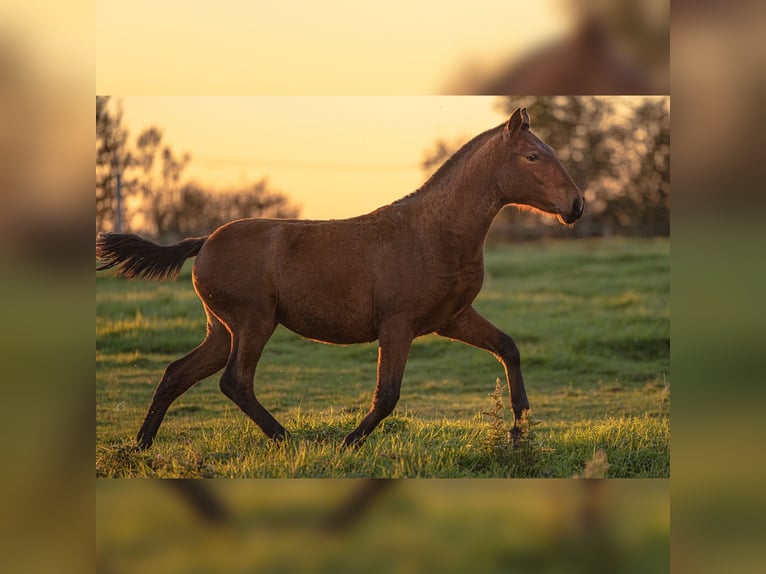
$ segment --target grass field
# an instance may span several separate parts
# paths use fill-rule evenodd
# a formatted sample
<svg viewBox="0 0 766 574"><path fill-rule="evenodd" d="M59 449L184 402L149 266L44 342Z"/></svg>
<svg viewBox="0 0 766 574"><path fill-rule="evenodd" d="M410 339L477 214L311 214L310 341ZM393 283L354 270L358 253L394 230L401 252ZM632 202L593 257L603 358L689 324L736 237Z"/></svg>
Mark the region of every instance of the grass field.
<svg viewBox="0 0 766 574"><path fill-rule="evenodd" d="M219 374L196 385L172 405L150 450L137 451L134 439L165 366L194 348L205 336L205 317L190 281L191 261L174 284L123 280L100 273L96 279L96 475L102 477L563 477L580 476L599 450L604 450L609 466L598 471L608 477L669 477L670 244L668 240L609 239L490 246L486 254L487 276L474 306L518 343L532 413L524 440L514 446L507 441L511 417L506 389L501 419L497 415L496 379L503 376L501 365L488 353L431 335L417 339L412 346L398 406L358 450L342 450L339 444L368 409L375 383L377 348L375 344L340 347L309 342L279 327L264 351L254 382L258 398L286 428L292 437L286 443L274 444L218 389Z"/></svg>

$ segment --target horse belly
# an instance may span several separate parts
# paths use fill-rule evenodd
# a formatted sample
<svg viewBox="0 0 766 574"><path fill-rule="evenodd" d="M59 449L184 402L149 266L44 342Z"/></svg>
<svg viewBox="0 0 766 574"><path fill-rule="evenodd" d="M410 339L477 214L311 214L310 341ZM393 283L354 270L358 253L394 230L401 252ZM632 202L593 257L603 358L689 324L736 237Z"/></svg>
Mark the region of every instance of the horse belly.
<svg viewBox="0 0 766 574"><path fill-rule="evenodd" d="M367 290L353 282L341 283L334 281L323 281L319 278L313 277L291 287L279 290L277 310L277 320L287 328L306 338L334 344L347 344L368 342L378 339L372 317L372 306L370 298L366 294Z"/></svg>
<svg viewBox="0 0 766 574"><path fill-rule="evenodd" d="M288 329L306 338L322 342L336 344L348 344L370 342L377 339L377 334L370 319L366 314L338 305L324 305L307 301L300 303L293 303L289 305L279 305L277 311L277 320Z"/></svg>

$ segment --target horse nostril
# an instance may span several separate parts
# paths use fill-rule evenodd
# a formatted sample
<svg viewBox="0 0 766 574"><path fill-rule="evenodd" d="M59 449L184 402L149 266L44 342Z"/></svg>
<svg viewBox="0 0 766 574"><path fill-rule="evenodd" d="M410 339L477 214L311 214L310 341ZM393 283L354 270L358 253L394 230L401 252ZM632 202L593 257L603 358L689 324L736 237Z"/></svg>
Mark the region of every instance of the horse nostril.
<svg viewBox="0 0 766 574"><path fill-rule="evenodd" d="M577 218L581 216L584 210L584 199L581 197L577 197L574 201L572 208L573 215Z"/></svg>

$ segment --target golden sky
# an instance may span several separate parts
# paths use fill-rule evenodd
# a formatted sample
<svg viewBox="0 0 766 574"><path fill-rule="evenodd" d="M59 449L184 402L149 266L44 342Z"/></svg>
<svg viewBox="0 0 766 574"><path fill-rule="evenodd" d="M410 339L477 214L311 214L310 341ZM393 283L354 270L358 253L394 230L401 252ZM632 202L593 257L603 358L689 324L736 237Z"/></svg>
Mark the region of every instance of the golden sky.
<svg viewBox="0 0 766 574"><path fill-rule="evenodd" d="M468 138L504 120L493 108L493 98L433 98L408 96L439 93L446 84L468 68L475 70L534 38L556 31L557 0L523 3L516 0L481 0L447 9L438 0L392 0L388 2L223 0L214 3L96 0L96 93L123 98L126 121L134 138L145 127L155 124L164 130L166 140L178 154L187 150L192 157L186 176L218 186L237 185L268 176L271 183L301 205L303 218L340 218L365 213L415 190L426 178L418 163L437 138ZM377 95L406 94L397 98Z"/></svg>
<svg viewBox="0 0 766 574"><path fill-rule="evenodd" d="M155 124L163 130L165 142L177 153L190 152L192 159L185 173L188 178L217 187L235 186L267 177L273 187L284 192L302 207L301 217L318 219L347 217L365 213L416 190L427 178L419 166L424 153L438 138L467 140L507 119L495 109L496 98L471 96L436 96L390 97L362 96L340 97L324 96L256 97L149 97L122 97L125 121L133 140L143 128Z"/></svg>
<svg viewBox="0 0 766 574"><path fill-rule="evenodd" d="M558 33L570 22L562 0L482 0L444 5L443 0L389 0L385 2L330 0L315 2L300 0L219 0L215 2L192 2L177 0L96 0L96 69L98 94L133 95L329 94L344 95L373 94L443 94L445 85L461 74L495 63L522 48Z"/></svg>

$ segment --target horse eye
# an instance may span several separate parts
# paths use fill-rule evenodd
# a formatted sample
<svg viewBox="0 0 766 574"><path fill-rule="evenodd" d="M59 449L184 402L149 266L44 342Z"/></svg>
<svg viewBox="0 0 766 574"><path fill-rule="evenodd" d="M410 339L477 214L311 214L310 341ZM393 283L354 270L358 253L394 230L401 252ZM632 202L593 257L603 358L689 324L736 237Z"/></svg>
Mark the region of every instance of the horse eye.
<svg viewBox="0 0 766 574"><path fill-rule="evenodd" d="M533 162L538 160L539 159L538 155L534 153L531 153L526 156L526 157L528 160Z"/></svg>

